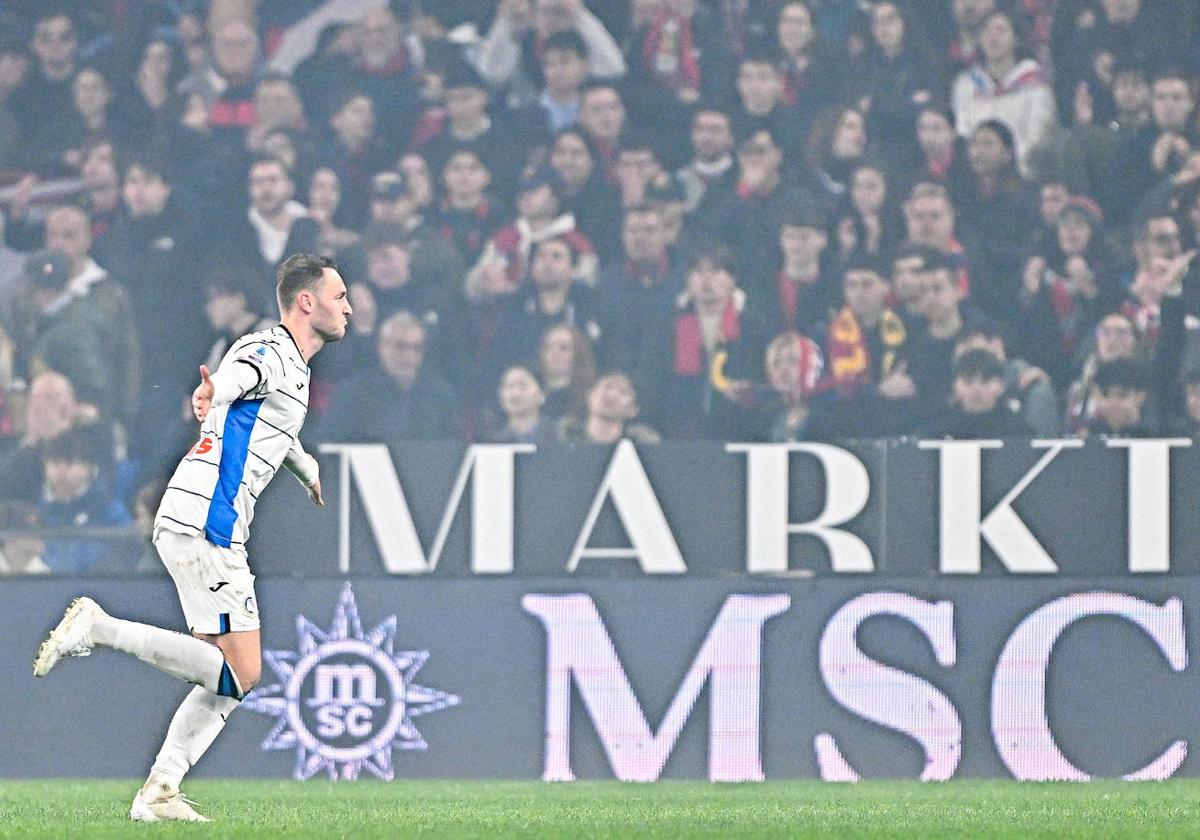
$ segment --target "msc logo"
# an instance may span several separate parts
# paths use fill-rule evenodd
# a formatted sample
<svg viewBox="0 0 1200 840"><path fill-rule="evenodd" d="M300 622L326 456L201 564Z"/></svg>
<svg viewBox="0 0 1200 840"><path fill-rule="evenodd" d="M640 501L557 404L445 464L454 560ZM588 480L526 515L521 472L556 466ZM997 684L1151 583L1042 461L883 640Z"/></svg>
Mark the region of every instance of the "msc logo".
<svg viewBox="0 0 1200 840"><path fill-rule="evenodd" d="M324 771L330 779L357 779L363 769L385 781L394 778L392 749L424 750L427 745L411 719L460 703L458 696L417 685L413 678L429 657L428 651L394 651L396 616L391 616L364 634L351 585L344 584L330 629L324 631L300 615L297 620L298 651L264 651L264 657L279 681L253 690L242 703L249 709L276 717L275 724L262 743L263 750L297 750L293 777L304 780Z"/></svg>

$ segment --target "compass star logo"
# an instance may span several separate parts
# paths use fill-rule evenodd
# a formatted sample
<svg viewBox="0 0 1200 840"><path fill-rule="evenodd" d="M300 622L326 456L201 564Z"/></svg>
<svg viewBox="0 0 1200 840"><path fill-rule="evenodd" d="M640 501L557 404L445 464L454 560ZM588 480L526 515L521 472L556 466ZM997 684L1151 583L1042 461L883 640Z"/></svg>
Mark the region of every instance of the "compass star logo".
<svg viewBox="0 0 1200 840"><path fill-rule="evenodd" d="M293 777L302 781L323 772L331 779L357 779L363 770L383 780L393 780L393 749L422 750L428 748L412 719L459 704L459 696L415 684L414 677L430 656L428 651L394 650L397 619L393 614L364 634L351 584L347 582L341 591L331 625L325 631L302 616L297 617L298 650L264 650L264 659L276 675L276 682L252 690L243 701L244 708L276 717L276 722L261 744L263 750L296 750Z"/></svg>

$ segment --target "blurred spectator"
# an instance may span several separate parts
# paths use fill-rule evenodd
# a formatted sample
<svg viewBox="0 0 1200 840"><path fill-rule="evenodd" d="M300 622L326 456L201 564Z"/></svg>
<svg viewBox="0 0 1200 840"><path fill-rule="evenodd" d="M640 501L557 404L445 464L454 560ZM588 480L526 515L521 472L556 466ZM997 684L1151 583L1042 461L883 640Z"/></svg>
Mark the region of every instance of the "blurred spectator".
<svg viewBox="0 0 1200 840"><path fill-rule="evenodd" d="M906 7L897 0L878 0L869 6L869 42L865 53L857 60L852 85L859 107L869 120L871 133L875 135L901 136L913 124L917 108L933 100L942 88L936 74L936 60L921 34L906 14Z"/></svg>
<svg viewBox="0 0 1200 840"><path fill-rule="evenodd" d="M425 366L427 328L418 317L401 310L382 320L377 333L377 363L366 367L337 386L330 409L321 422L321 436L330 441L383 443L396 448L411 440L457 439L461 436L459 402L452 386Z"/></svg>
<svg viewBox="0 0 1200 840"><path fill-rule="evenodd" d="M140 362L141 382L136 425L129 430L134 441L149 441L160 424L177 416L182 384L194 378L196 362L207 343L208 334L197 314L203 307L204 289L188 272L198 264L199 243L193 219L186 211L186 202L176 195L165 163L147 154L131 157L126 168L123 189L124 211L118 216L106 238L109 265L120 266L122 284L128 293L141 349Z"/></svg>
<svg viewBox="0 0 1200 840"><path fill-rule="evenodd" d="M367 335L397 312L404 311L422 322L431 368L451 377L457 377L465 364L462 332L463 316L460 296L457 287L443 284L436 275L425 272L414 260L414 249L421 247L395 225L377 224L368 230L361 243L366 259L366 282L351 280L352 299L359 308L355 332Z"/></svg>
<svg viewBox="0 0 1200 840"><path fill-rule="evenodd" d="M448 294L460 287L465 270L462 257L453 246L442 239L437 228L418 211L417 200L407 176L398 171L378 172L372 179L369 193L371 226L382 226L401 238L409 252L413 274L422 278L432 286ZM362 276L366 270L364 250L359 243L339 255L346 277Z"/></svg>
<svg viewBox="0 0 1200 840"><path fill-rule="evenodd" d="M943 258L926 264L923 271L924 289L921 308L925 321L924 330L913 338L909 355L909 372L916 392L920 426L925 429L948 405L951 392L954 347L963 334L982 320L978 312L968 308L964 310L964 294L956 278L953 265L949 259Z"/></svg>
<svg viewBox="0 0 1200 840"><path fill-rule="evenodd" d="M358 242L359 235L347 226L347 221L342 210L342 182L337 172L329 167L318 167L309 178L308 197L308 215L320 226L317 241L318 252L326 256L332 256Z"/></svg>
<svg viewBox="0 0 1200 840"><path fill-rule="evenodd" d="M152 134L166 122L170 103L186 70L186 59L178 42L165 34L154 34L143 47L130 84L118 91L123 107L123 111L130 121L131 129L145 135Z"/></svg>
<svg viewBox="0 0 1200 840"><path fill-rule="evenodd" d="M385 5L365 12L356 27L352 61L344 76L338 74L331 79L343 90L360 90L375 104L379 136L391 145L393 153L406 146L419 109L420 67L423 59L420 38L391 7Z"/></svg>
<svg viewBox="0 0 1200 840"><path fill-rule="evenodd" d="M44 543L38 538L18 533L9 536L0 543L0 575L17 575L47 574L51 571L42 558ZM11 530L18 531L35 528L37 524L37 514L35 506L31 503L8 500L0 501L0 530Z"/></svg>
<svg viewBox="0 0 1200 840"><path fill-rule="evenodd" d="M1142 363L1127 359L1117 359L1099 365L1093 378L1091 386L1091 400L1094 406L1093 416L1081 434L1085 436L1132 437L1153 437L1156 431L1144 418L1149 392L1149 372Z"/></svg>
<svg viewBox="0 0 1200 840"><path fill-rule="evenodd" d="M959 71L967 70L979 62L981 31L987 16L997 8L997 0L952 0L950 7L956 30L953 38L946 49L946 56L951 67Z"/></svg>
<svg viewBox="0 0 1200 840"><path fill-rule="evenodd" d="M555 33L546 38L540 56L544 85L535 104L530 110L530 118L535 120L534 113L540 113L548 133L552 134L577 123L581 106L581 89L587 77L587 45L577 33L569 31Z"/></svg>
<svg viewBox="0 0 1200 840"><path fill-rule="evenodd" d="M1040 65L1032 58L1024 56L1015 18L1005 11L993 11L982 21L980 32L980 63L959 75L953 85L952 102L960 135L970 136L980 124L988 120L1000 120L1010 128L1014 139L1017 165L1024 171L1030 150L1037 146L1055 124L1056 114L1053 93Z"/></svg>
<svg viewBox="0 0 1200 840"><path fill-rule="evenodd" d="M1172 422L1171 434L1194 438L1200 438L1200 369L1193 368L1184 374L1183 381L1184 403L1184 413Z"/></svg>
<svg viewBox="0 0 1200 840"><path fill-rule="evenodd" d="M488 436L488 442L499 443L547 443L555 439L549 424L541 417L541 409L545 402L545 396L536 375L526 365L515 365L506 369L500 378L498 392L498 402L504 418L504 424Z"/></svg>
<svg viewBox="0 0 1200 840"><path fill-rule="evenodd" d="M613 257L612 247L620 221L621 206L619 195L607 181L604 169L582 130L575 128L567 128L557 134L550 147L548 161L551 169L557 174L562 185L563 209L572 215L577 229L592 242L602 260Z"/></svg>
<svg viewBox="0 0 1200 840"><path fill-rule="evenodd" d="M775 221L781 260L773 282L769 280L753 285L759 293L750 301L750 305L763 310L764 320L776 330L795 330L804 335L815 335L823 329L838 303L840 292L835 277L830 274L831 253L825 214L812 200L802 200L787 206Z"/></svg>
<svg viewBox="0 0 1200 840"><path fill-rule="evenodd" d="M918 110L916 120L916 133L918 156L916 180L940 183L953 191L968 177L966 142L956 134L953 115L948 109L934 104L927 104Z"/></svg>
<svg viewBox="0 0 1200 840"><path fill-rule="evenodd" d="M488 188L492 181L492 174L473 146L463 146L450 152L441 171L444 196L435 215L435 221L442 239L451 244L468 264L473 264L479 259L488 240L502 226L504 219L501 208L490 196Z"/></svg>
<svg viewBox="0 0 1200 840"><path fill-rule="evenodd" d="M24 81L12 95L11 104L19 126L28 144L41 126L47 124L61 124L69 119L73 109L72 85L77 69L79 42L75 23L72 17L60 8L51 6L40 10L34 23L31 49L35 64L26 75Z"/></svg>
<svg viewBox="0 0 1200 840"><path fill-rule="evenodd" d="M194 71L181 81L179 91L184 94L198 94L208 106L208 123L222 146L231 151L243 148L245 134L255 121L254 93L256 80L260 67L260 40L251 22L237 17L229 17L222 21L213 21L211 64L198 71Z"/></svg>
<svg viewBox="0 0 1200 840"><path fill-rule="evenodd" d="M245 281L236 270L215 269L206 276L203 286L205 297L203 309L211 333L215 338L203 360L210 370L215 370L233 343L246 334L268 328L276 323L278 319L264 315L251 306L252 302L246 292Z"/></svg>
<svg viewBox="0 0 1200 840"><path fill-rule="evenodd" d="M413 152L403 153L398 159L396 168L403 176L416 211L420 213L427 213L434 209L435 187L433 174L426 159L420 154Z"/></svg>
<svg viewBox="0 0 1200 840"><path fill-rule="evenodd" d="M321 153L322 162L337 172L347 191L345 212L352 227L361 228L367 219L367 190L377 172L387 169L392 156L388 146L377 131L374 100L361 91L351 91L336 101L330 117L331 137Z"/></svg>
<svg viewBox="0 0 1200 840"><path fill-rule="evenodd" d="M592 149L602 163L606 179L612 180L616 178L615 167L618 150L626 126L626 111L620 94L615 85L607 82L594 82L585 88L582 94L579 124Z"/></svg>
<svg viewBox="0 0 1200 840"><path fill-rule="evenodd" d="M781 59L779 68L783 83L783 102L812 115L833 106L840 98L844 83L846 69L842 58L824 38L815 25L814 6L821 6L804 0L789 0L778 4L776 35Z"/></svg>
<svg viewBox="0 0 1200 840"><path fill-rule="evenodd" d="M983 322L965 331L955 347L955 361L971 350L982 350L989 353L1003 365L1004 389L1000 399L1016 411L1030 433L1039 438L1057 437L1062 431L1062 417L1057 396L1046 373L1020 358L1009 358L1005 339L1002 332Z"/></svg>
<svg viewBox="0 0 1200 840"><path fill-rule="evenodd" d="M110 425L101 419L94 405L79 401L70 382L65 376L53 371L44 371L33 378L29 386L23 421L23 433L17 447L5 453L0 461L0 497L8 499L17 498L36 504L40 496L43 478L42 454L49 442L74 430L82 430L96 438L98 449L105 449L107 453L106 467L110 467L113 459L113 437Z"/></svg>
<svg viewBox="0 0 1200 840"><path fill-rule="evenodd" d="M683 293L678 296L672 319L658 325L656 331L647 330L641 361L634 373L643 381L638 389L652 404L646 414L656 428L666 429L671 436L695 439L742 439L748 418L733 394L720 392L713 379L754 380L759 369L768 331L746 305L747 294L738 286L731 253L724 247L699 250L691 260Z"/></svg>
<svg viewBox="0 0 1200 840"><path fill-rule="evenodd" d="M512 364L533 364L537 356L539 338L551 326L558 324L574 326L586 335L593 346L599 349L598 356L604 359L609 338L602 320L599 302L595 290L578 281L578 264L581 254L565 236L541 240L533 249L528 286L509 298L497 313L495 338L490 351L488 363L493 384L500 371Z"/></svg>
<svg viewBox="0 0 1200 840"><path fill-rule="evenodd" d="M0 38L0 173L6 173L17 169L23 162L21 136L25 128L20 121L19 109L14 100L14 93L20 89L29 70L29 54L16 39Z"/></svg>
<svg viewBox="0 0 1200 840"><path fill-rule="evenodd" d="M809 399L824 374L824 362L819 346L808 337L791 331L778 334L768 345L765 354L765 367L768 384L775 394L768 406L769 422L766 439L772 442L788 442L812 439L816 425Z"/></svg>
<svg viewBox="0 0 1200 840"><path fill-rule="evenodd" d="M915 424L914 401L917 391L909 371L909 325L887 305L891 290L884 274L871 261L861 258L846 265L842 270L841 284L844 306L832 316L825 331L825 387L833 390L835 402L829 407L831 428L837 429L839 437L868 437L912 431Z"/></svg>
<svg viewBox="0 0 1200 840"><path fill-rule="evenodd" d="M826 112L818 118L809 137L809 146L807 155L808 177L812 179L819 194L831 201L844 196L847 190L850 171L860 162L867 150L868 138L866 118L861 110L851 107L845 107L837 110Z"/></svg>
<svg viewBox="0 0 1200 840"><path fill-rule="evenodd" d="M885 261L890 259L903 234L903 221L887 179L885 166L877 163L861 162L851 170L848 180L848 190L839 212L835 226L838 247L842 260L856 254L865 254Z"/></svg>
<svg viewBox="0 0 1200 840"><path fill-rule="evenodd" d="M924 283L924 271L926 266L942 259L941 252L928 246L905 241L897 250L891 266L892 295L896 306L896 312L907 322L913 322L922 317L922 308L925 288Z"/></svg>
<svg viewBox="0 0 1200 840"><path fill-rule="evenodd" d="M113 125L110 112L114 97L113 86L108 77L97 67L88 66L78 70L71 81L71 108L54 122L41 116L35 123L39 128L30 141L31 154L28 167L41 175L52 176L70 175L79 172L83 163L85 146L111 138L114 128L122 128L121 124Z"/></svg>
<svg viewBox="0 0 1200 840"><path fill-rule="evenodd" d="M961 354L954 363L951 406L935 423L932 432L934 436L970 439L1029 437L1031 433L1014 404L1003 399L1005 385L1003 364L993 354L983 349L970 349Z"/></svg>
<svg viewBox="0 0 1200 840"><path fill-rule="evenodd" d="M778 252L778 234L770 222L780 216L798 197L794 182L786 181L783 169L784 153L769 130L759 130L739 144L737 152L738 179L735 186L713 202L711 215L700 224L715 239L728 245L733 251L738 269L743 272L750 290L758 292L751 284L765 280L770 264L763 265L765 256Z"/></svg>
<svg viewBox="0 0 1200 840"><path fill-rule="evenodd" d="M548 328L541 338L538 351L537 373L547 398L540 414L552 422L568 415L579 415L583 413L587 393L596 379L595 357L589 339L576 327L564 323Z"/></svg>
<svg viewBox="0 0 1200 840"><path fill-rule="evenodd" d="M562 211L564 187L560 175L551 167L540 167L523 180L518 196L516 219L496 232L489 241L478 261L466 276L465 291L468 299L475 303L486 303L514 293L527 277L529 255L534 245L549 238L567 236L580 256L578 269L581 277L590 279L595 277L595 259L592 244L577 230L574 216Z"/></svg>
<svg viewBox="0 0 1200 840"><path fill-rule="evenodd" d="M96 450L94 438L79 432L66 432L46 444L44 455L44 485L37 511L38 523L43 527L64 529L132 525L133 519L126 506L115 497L102 472L104 455ZM85 531L77 538L55 536L46 538L42 554L46 566L54 573L77 575L106 568L130 567L134 558L128 549L107 541L87 540Z"/></svg>
<svg viewBox="0 0 1200 840"><path fill-rule="evenodd" d="M597 17L585 7L583 0L501 0L495 19L480 48L477 67L484 78L492 87L508 90L510 104L518 105L532 103L543 86L542 70L538 58L545 52L547 40L556 33L575 32L585 43L586 74L598 79L616 78L625 74L626 66L619 46Z"/></svg>
<svg viewBox="0 0 1200 840"><path fill-rule="evenodd" d="M290 78L269 73L258 80L254 93L254 121L246 135L246 150L252 154L269 153L267 138L272 132L283 130L304 134L308 128L303 105L296 88ZM290 166L294 169L294 161Z"/></svg>
<svg viewBox="0 0 1200 840"><path fill-rule="evenodd" d="M764 131L776 139L787 158L794 160L799 156L814 116L812 112L784 104L784 92L783 83L771 54L766 52L746 54L738 64L736 86L737 100L730 114L734 136L740 140L746 140Z"/></svg>
<svg viewBox="0 0 1200 840"><path fill-rule="evenodd" d="M995 318L1010 321L1014 316L1022 256L1036 232L1036 195L1033 186L1022 178L1017 169L1013 134L1005 124L997 120L985 120L972 130L968 143L968 157L971 173L958 206L963 223L962 235L971 255L971 296L975 303Z"/></svg>
<svg viewBox="0 0 1200 840"><path fill-rule="evenodd" d="M1092 386L1096 371L1102 365L1118 359L1136 360L1142 358L1143 353L1136 327L1128 316L1114 312L1105 316L1095 327L1093 348L1084 361L1080 375L1066 390L1066 431L1078 435L1093 419L1095 406L1092 400Z"/></svg>
<svg viewBox="0 0 1200 840"><path fill-rule="evenodd" d="M675 173L686 191L686 212L704 218L706 207L712 204L712 196L718 196L733 188L737 174L732 154L734 143L730 119L726 113L710 108L697 109L692 121L690 138L693 154L692 160Z"/></svg>
<svg viewBox="0 0 1200 840"><path fill-rule="evenodd" d="M667 319L674 298L682 285L682 279L673 265L667 246L666 234L660 212L648 207L636 206L626 210L622 230L622 256L602 270L599 282L600 302L603 320L614 331L607 346L611 367L630 371L636 362L637 350L642 344L647 326Z"/></svg>
<svg viewBox="0 0 1200 840"><path fill-rule="evenodd" d="M540 131L528 126L509 127L495 108L490 108L487 87L477 72L469 65L460 61L451 66L443 78L444 115L437 119L429 119L430 112L426 111L427 123L414 139L414 147L424 155L435 173L443 173L451 155L462 149L472 150L490 173L495 194L506 204L512 199L524 160L524 147L531 139L544 140ZM532 131L533 138L526 136Z"/></svg>
<svg viewBox="0 0 1200 840"><path fill-rule="evenodd" d="M636 391L629 377L625 373L615 372L600 376L588 391L585 416L568 415L559 423L558 434L562 441L578 441L602 444L612 444L624 439L643 444L660 442L661 438L651 427L633 422L641 412Z"/></svg>
<svg viewBox="0 0 1200 840"><path fill-rule="evenodd" d="M968 263L967 254L956 233L956 212L944 185L928 182L919 182L912 189L903 206L903 210L906 226L906 239L909 243L926 247L941 254L951 261L960 290L965 294L971 289L971 268Z"/></svg>
<svg viewBox="0 0 1200 840"><path fill-rule="evenodd" d="M1151 85L1151 120L1141 125L1121 143L1113 155L1110 167L1096 184L1098 197L1108 214L1118 221L1127 221L1140 197L1158 181L1173 174L1180 168L1197 141L1194 119L1196 101L1192 78L1181 70L1164 70L1156 74Z"/></svg>
<svg viewBox="0 0 1200 840"><path fill-rule="evenodd" d="M126 291L88 255L91 243L86 214L74 207L58 207L46 217L46 249L31 256L25 265L25 281L30 295L17 301L18 308L14 315L14 337L21 351L20 362L27 378L48 368L65 374L84 400L99 407L102 413L127 423L136 417L140 377L140 358L138 332Z"/></svg>
<svg viewBox="0 0 1200 840"><path fill-rule="evenodd" d="M309 217L306 207L294 200L296 189L293 175L278 159L260 156L249 165L247 182L250 205L244 217L231 219L223 232L224 244L217 252L226 263L238 266L257 278L255 287L250 290L256 297L256 304L267 311L274 300L276 269L286 255L298 252L315 252L320 229L317 222Z"/></svg>
<svg viewBox="0 0 1200 840"><path fill-rule="evenodd" d="M687 124L691 108L700 100L717 101L723 98L730 55L718 17L709 7L694 0L663 0L633 35L626 58L630 69L628 84L631 99L637 106L639 120L654 120L659 134L665 138L681 133Z"/></svg>

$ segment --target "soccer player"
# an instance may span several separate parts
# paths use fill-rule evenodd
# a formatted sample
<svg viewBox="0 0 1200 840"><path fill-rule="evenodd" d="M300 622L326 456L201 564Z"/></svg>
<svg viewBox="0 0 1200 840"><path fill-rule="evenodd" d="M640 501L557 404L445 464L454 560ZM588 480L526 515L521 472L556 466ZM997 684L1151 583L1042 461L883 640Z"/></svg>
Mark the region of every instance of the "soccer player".
<svg viewBox="0 0 1200 840"><path fill-rule="evenodd" d="M298 478L316 504L323 505L317 461L303 450L297 437L309 406L309 361L326 343L343 338L351 311L345 284L333 263L324 257L296 253L278 268L277 296L282 322L275 327L246 335L232 345L214 373L200 366L201 381L192 394L192 410L201 424L200 441L179 461L155 517L153 542L175 583L191 636L110 616L88 597L77 598L42 645L34 664L34 676L43 677L63 658L89 655L96 645L114 648L195 685L176 712L146 782L133 799L129 817L138 821L178 820L207 822L179 792L180 781L211 744L240 700L259 680L261 671L260 620L245 546L256 500L282 464Z"/></svg>

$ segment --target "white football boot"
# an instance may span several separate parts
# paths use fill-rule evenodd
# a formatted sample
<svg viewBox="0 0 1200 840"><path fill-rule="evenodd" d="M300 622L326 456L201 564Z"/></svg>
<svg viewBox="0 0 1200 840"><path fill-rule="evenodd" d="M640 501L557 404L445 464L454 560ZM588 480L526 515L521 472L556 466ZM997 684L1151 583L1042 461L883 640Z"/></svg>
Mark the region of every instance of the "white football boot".
<svg viewBox="0 0 1200 840"><path fill-rule="evenodd" d="M148 822L171 821L210 822L210 819L196 812L192 807L193 803L182 795L175 783L163 777L152 774L143 787L138 791L131 805L130 818L135 821Z"/></svg>
<svg viewBox="0 0 1200 840"><path fill-rule="evenodd" d="M98 604L88 597L78 597L70 604L62 619L41 645L34 663L34 677L43 677L63 658L89 656L94 645L91 634L92 626L97 617L104 614Z"/></svg>

